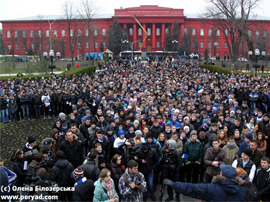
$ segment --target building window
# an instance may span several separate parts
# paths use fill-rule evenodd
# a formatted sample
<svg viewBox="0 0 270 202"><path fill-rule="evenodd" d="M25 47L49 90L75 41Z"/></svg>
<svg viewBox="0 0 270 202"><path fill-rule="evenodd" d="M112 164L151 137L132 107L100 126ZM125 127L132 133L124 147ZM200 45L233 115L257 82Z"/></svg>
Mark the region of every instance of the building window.
<svg viewBox="0 0 270 202"><path fill-rule="evenodd" d="M196 29L194 28L192 28L192 35L195 36L196 34Z"/></svg>
<svg viewBox="0 0 270 202"><path fill-rule="evenodd" d="M263 33L263 37L267 37L268 33L267 30L264 30Z"/></svg>
<svg viewBox="0 0 270 202"><path fill-rule="evenodd" d="M11 50L11 45L9 43L8 48L8 50Z"/></svg>
<svg viewBox="0 0 270 202"><path fill-rule="evenodd" d="M160 41L157 41L156 43L156 47L159 48L160 48L160 43L161 45Z"/></svg>
<svg viewBox="0 0 270 202"><path fill-rule="evenodd" d="M73 33L74 35L72 28L70 31L70 36L73 37Z"/></svg>
<svg viewBox="0 0 270 202"><path fill-rule="evenodd" d="M105 50L106 46L106 43L104 42L102 42L103 47Z"/></svg>
<svg viewBox="0 0 270 202"><path fill-rule="evenodd" d="M211 42L208 43L208 48L210 49L212 46Z"/></svg>
<svg viewBox="0 0 270 202"><path fill-rule="evenodd" d="M133 29L131 27L129 30L129 36L133 36Z"/></svg>
<svg viewBox="0 0 270 202"><path fill-rule="evenodd" d="M65 31L66 30L62 29L62 37L65 37Z"/></svg>
<svg viewBox="0 0 270 202"><path fill-rule="evenodd" d="M88 50L89 46L89 42L86 43L86 47Z"/></svg>
<svg viewBox="0 0 270 202"><path fill-rule="evenodd" d="M156 36L160 36L160 28L156 28Z"/></svg>
<svg viewBox="0 0 270 202"><path fill-rule="evenodd" d="M26 38L26 31L24 29L22 32L23 38Z"/></svg>
<svg viewBox="0 0 270 202"><path fill-rule="evenodd" d="M46 30L46 37L49 37L50 35L50 30Z"/></svg>
<svg viewBox="0 0 270 202"><path fill-rule="evenodd" d="M15 46L16 51L17 50L19 49L19 45L17 43Z"/></svg>
<svg viewBox="0 0 270 202"><path fill-rule="evenodd" d="M250 30L248 30L248 36L251 37L252 35L252 31Z"/></svg>
<svg viewBox="0 0 270 202"><path fill-rule="evenodd" d="M34 44L31 44L31 49L34 50L35 46L34 48Z"/></svg>
<svg viewBox="0 0 270 202"><path fill-rule="evenodd" d="M142 36L142 29L140 27L138 30L138 36Z"/></svg>
<svg viewBox="0 0 270 202"><path fill-rule="evenodd" d="M204 48L204 42L200 42L200 48Z"/></svg>
<svg viewBox="0 0 270 202"><path fill-rule="evenodd" d="M81 29L78 29L77 35L80 36L81 36Z"/></svg>
<svg viewBox="0 0 270 202"><path fill-rule="evenodd" d="M13 32L15 33L15 38L18 38L18 31Z"/></svg>
<svg viewBox="0 0 270 202"><path fill-rule="evenodd" d="M166 34L169 34L169 28L166 28L165 31Z"/></svg>
<svg viewBox="0 0 270 202"><path fill-rule="evenodd" d="M220 36L220 30L219 28L216 32L216 36Z"/></svg>
<svg viewBox="0 0 270 202"><path fill-rule="evenodd" d="M106 36L106 29L104 27L102 30L102 36Z"/></svg>
<svg viewBox="0 0 270 202"><path fill-rule="evenodd" d="M95 49L99 48L98 47L98 42L95 42L94 45Z"/></svg>
<svg viewBox="0 0 270 202"><path fill-rule="evenodd" d="M8 38L12 37L10 35L10 31L7 31L7 38Z"/></svg>
<svg viewBox="0 0 270 202"><path fill-rule="evenodd" d="M147 35L150 36L151 34L151 28L147 28Z"/></svg>
<svg viewBox="0 0 270 202"><path fill-rule="evenodd" d="M259 30L256 30L255 33L256 37L259 37Z"/></svg>
<svg viewBox="0 0 270 202"><path fill-rule="evenodd" d="M78 42L78 48L81 49L81 44L82 43Z"/></svg>
<svg viewBox="0 0 270 202"><path fill-rule="evenodd" d="M220 48L220 43L218 42L215 43L216 47L216 48Z"/></svg>
<svg viewBox="0 0 270 202"><path fill-rule="evenodd" d="M98 34L98 29L96 28L94 28L94 36L97 36Z"/></svg>
<svg viewBox="0 0 270 202"><path fill-rule="evenodd" d="M38 36L41 37L42 37L42 31L40 30L38 30Z"/></svg>
<svg viewBox="0 0 270 202"><path fill-rule="evenodd" d="M85 35L88 36L89 36L89 30L87 28L85 31Z"/></svg>
<svg viewBox="0 0 270 202"><path fill-rule="evenodd" d="M200 31L200 36L204 36L204 29L201 28Z"/></svg>
<svg viewBox="0 0 270 202"><path fill-rule="evenodd" d="M224 46L224 48L228 48L228 45L225 41Z"/></svg>
<svg viewBox="0 0 270 202"><path fill-rule="evenodd" d="M53 33L54 33L54 37L57 37L57 30L54 30Z"/></svg>
<svg viewBox="0 0 270 202"><path fill-rule="evenodd" d="M30 32L30 37L33 38L34 36L34 31L32 29Z"/></svg>
<svg viewBox="0 0 270 202"><path fill-rule="evenodd" d="M208 32L208 36L212 36L212 29L209 29Z"/></svg>
<svg viewBox="0 0 270 202"><path fill-rule="evenodd" d="M142 43L140 40L138 44L140 48L142 44Z"/></svg>
<svg viewBox="0 0 270 202"><path fill-rule="evenodd" d="M228 36L228 29L225 29L225 36Z"/></svg>
<svg viewBox="0 0 270 202"><path fill-rule="evenodd" d="M188 29L186 28L184 28L184 34L188 34Z"/></svg>

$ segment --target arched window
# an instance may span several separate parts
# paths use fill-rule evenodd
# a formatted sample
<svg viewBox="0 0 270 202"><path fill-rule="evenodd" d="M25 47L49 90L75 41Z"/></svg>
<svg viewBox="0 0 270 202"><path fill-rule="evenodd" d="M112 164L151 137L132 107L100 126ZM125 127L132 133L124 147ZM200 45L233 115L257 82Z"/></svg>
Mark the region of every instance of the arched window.
<svg viewBox="0 0 270 202"><path fill-rule="evenodd" d="M130 28L129 31L129 35L132 36L133 36L133 28Z"/></svg>
<svg viewBox="0 0 270 202"><path fill-rule="evenodd" d="M160 36L160 28L156 28L156 36Z"/></svg>
<svg viewBox="0 0 270 202"><path fill-rule="evenodd" d="M220 36L220 30L219 28L216 32L216 36Z"/></svg>
<svg viewBox="0 0 270 202"><path fill-rule="evenodd" d="M151 28L147 28L147 35L150 36L151 34Z"/></svg>
<svg viewBox="0 0 270 202"><path fill-rule="evenodd" d="M195 36L196 34L196 29L194 28L192 28L192 35Z"/></svg>
<svg viewBox="0 0 270 202"><path fill-rule="evenodd" d="M65 31L66 30L62 29L62 37L65 37Z"/></svg>
<svg viewBox="0 0 270 202"><path fill-rule="evenodd" d="M212 36L212 29L209 29L208 32L208 36Z"/></svg>
<svg viewBox="0 0 270 202"><path fill-rule="evenodd" d="M142 36L142 29L140 27L138 30L138 35L141 36Z"/></svg>
<svg viewBox="0 0 270 202"><path fill-rule="evenodd" d="M202 27L200 30L200 36L204 36L204 29Z"/></svg>

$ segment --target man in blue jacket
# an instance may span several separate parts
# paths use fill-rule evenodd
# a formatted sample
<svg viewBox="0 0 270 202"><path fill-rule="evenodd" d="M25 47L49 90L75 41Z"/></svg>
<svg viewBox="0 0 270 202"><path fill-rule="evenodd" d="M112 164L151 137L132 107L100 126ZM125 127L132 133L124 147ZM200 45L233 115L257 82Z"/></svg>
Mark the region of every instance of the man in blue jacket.
<svg viewBox="0 0 270 202"><path fill-rule="evenodd" d="M173 182L166 178L163 182L164 184L169 185L178 193L181 193L187 196L198 199L209 201L245 201L245 189L239 185L241 180L237 175L236 169L230 165L226 165L222 164L220 167L221 171L220 175L214 177L212 183L208 184L197 184L177 182Z"/></svg>

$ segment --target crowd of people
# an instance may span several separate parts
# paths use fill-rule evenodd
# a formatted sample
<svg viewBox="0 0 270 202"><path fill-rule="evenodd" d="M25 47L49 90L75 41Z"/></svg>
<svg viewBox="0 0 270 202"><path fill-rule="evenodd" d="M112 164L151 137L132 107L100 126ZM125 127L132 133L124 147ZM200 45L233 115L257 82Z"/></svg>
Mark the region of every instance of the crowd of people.
<svg viewBox="0 0 270 202"><path fill-rule="evenodd" d="M248 75L218 74L183 61L174 60L147 66L139 63L130 65L126 64L108 63L105 69L96 73L92 78L88 75L58 77L54 76L47 79L17 79L0 82L0 92L1 122L48 118L55 118L52 130L48 132L48 137L38 144L35 136L29 136L23 148L19 148L12 153L13 169L8 169L13 175L8 174L10 186L22 186L26 184L36 183L46 186L46 182L55 182L61 187L74 187L74 191L61 191L57 194L60 201L146 201L149 197L152 201L161 200L164 192L163 179L173 181L167 185L168 197L165 201L180 200L180 192L198 199L206 188L200 186L194 187L197 183L216 184L230 180L221 194L220 187L213 187L206 190L202 199L215 201L220 196L228 200L249 201L247 193L252 193L245 185L253 185L254 194L258 193L258 199L264 202L270 200L270 123L269 117L270 95L270 79L266 77L252 77ZM239 167L244 170L240 176L242 180L236 180L236 171ZM160 183L161 194L157 197L157 187ZM234 193L236 197L227 198ZM222 169L223 176L219 177ZM47 194L38 192L33 194Z"/></svg>

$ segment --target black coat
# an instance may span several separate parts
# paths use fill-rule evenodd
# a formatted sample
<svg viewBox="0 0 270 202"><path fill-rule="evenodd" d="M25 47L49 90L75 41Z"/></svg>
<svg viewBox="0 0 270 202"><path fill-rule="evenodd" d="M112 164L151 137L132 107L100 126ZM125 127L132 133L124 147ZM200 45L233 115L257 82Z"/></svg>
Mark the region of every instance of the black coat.
<svg viewBox="0 0 270 202"><path fill-rule="evenodd" d="M96 181L99 177L100 169L96 166L94 161L90 160L87 160L87 162L81 166L84 171L84 176L88 179L92 179L90 180Z"/></svg>
<svg viewBox="0 0 270 202"><path fill-rule="evenodd" d="M23 186L24 181L27 174L27 170L23 170L24 162L23 160L19 161L21 160L16 160L18 161L15 161L13 165L13 169L17 176L16 182L16 186L20 187Z"/></svg>
<svg viewBox="0 0 270 202"><path fill-rule="evenodd" d="M71 173L73 172L74 168L72 164L65 159L59 159L52 168L51 173L51 177L50 175L51 180L57 183L61 186L73 186L73 180L71 177Z"/></svg>
<svg viewBox="0 0 270 202"><path fill-rule="evenodd" d="M73 200L74 202L81 201L91 201L93 200L94 186L94 182L91 180L88 179L82 183L75 186L75 191L73 193ZM85 179L84 177L83 179Z"/></svg>
<svg viewBox="0 0 270 202"><path fill-rule="evenodd" d="M270 168L266 169L268 170L263 170L262 168L258 168L257 173L256 180L256 184L261 200L266 201L270 201Z"/></svg>
<svg viewBox="0 0 270 202"><path fill-rule="evenodd" d="M118 184L119 180L123 173L121 169L121 165L116 164L111 162L110 166L111 170L112 179L114 180L115 184Z"/></svg>
<svg viewBox="0 0 270 202"><path fill-rule="evenodd" d="M156 168L158 161L158 157L156 151L152 148L146 152L140 151L138 155L137 155L139 166L139 171L142 173L146 176L153 170ZM142 160L145 160L146 162L147 163L143 163Z"/></svg>
<svg viewBox="0 0 270 202"><path fill-rule="evenodd" d="M72 144L69 144L69 142L65 140L65 141L62 142L59 148L59 150L65 151L64 152L68 161L76 168L80 165L81 165L82 161L82 153L81 142L80 144L77 140L73 140Z"/></svg>

